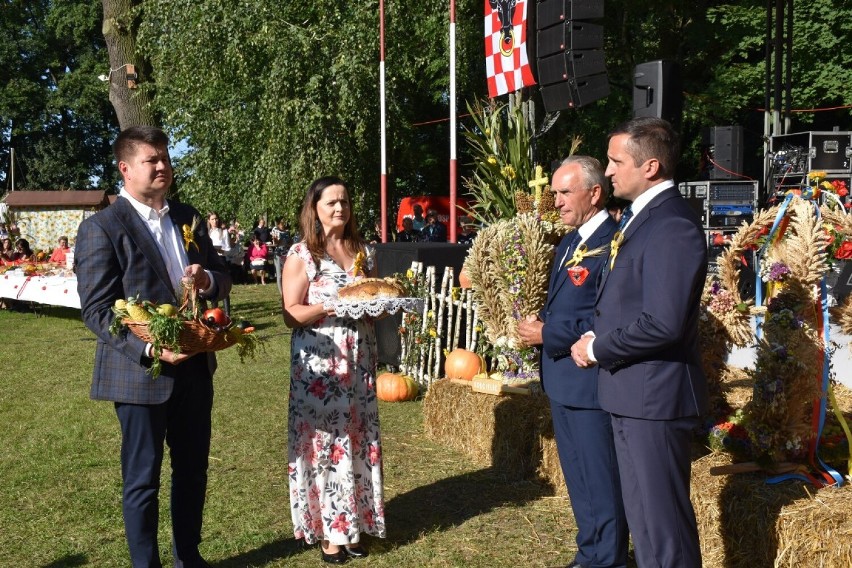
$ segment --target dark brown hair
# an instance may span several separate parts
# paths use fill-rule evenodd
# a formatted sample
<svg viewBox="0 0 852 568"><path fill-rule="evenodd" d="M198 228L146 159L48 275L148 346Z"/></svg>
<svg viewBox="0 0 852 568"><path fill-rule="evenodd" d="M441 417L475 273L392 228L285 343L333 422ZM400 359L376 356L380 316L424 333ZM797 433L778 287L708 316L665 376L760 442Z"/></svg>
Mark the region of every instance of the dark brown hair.
<svg viewBox="0 0 852 568"><path fill-rule="evenodd" d="M649 117L639 117L626 122L620 125L609 134L609 138L623 134L628 136L626 147L628 154L633 158L635 166L639 166L651 158L656 159L660 165L660 177L664 179L673 179L680 154L680 147L679 136L668 121L659 118Z"/></svg>
<svg viewBox="0 0 852 568"><path fill-rule="evenodd" d="M304 198L299 218L300 227L303 240L306 244L317 266L326 253L325 249L326 245L325 235L317 214L317 204L320 200L325 189L331 185L342 185L350 202L350 216L343 233L344 247L354 256L363 249L364 242L358 231L354 210L351 206L351 192L347 182L335 176L325 176L314 181L310 186Z"/></svg>
<svg viewBox="0 0 852 568"><path fill-rule="evenodd" d="M161 129L150 126L134 126L121 131L112 146L114 155L117 162L126 161L134 154L138 145L144 143L159 148L168 147L168 137Z"/></svg>

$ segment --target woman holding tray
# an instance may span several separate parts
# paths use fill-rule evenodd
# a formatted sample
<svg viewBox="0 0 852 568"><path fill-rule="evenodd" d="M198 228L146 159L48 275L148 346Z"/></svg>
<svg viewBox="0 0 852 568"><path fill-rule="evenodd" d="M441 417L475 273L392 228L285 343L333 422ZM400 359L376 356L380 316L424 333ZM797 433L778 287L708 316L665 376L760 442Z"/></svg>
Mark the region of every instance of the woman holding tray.
<svg viewBox="0 0 852 568"><path fill-rule="evenodd" d="M365 245L358 232L347 184L337 177L323 177L312 183L303 202L299 221L303 238L290 248L282 270L283 311L285 323L292 328L290 388L288 420L288 452L291 511L295 537L311 544L320 541L323 562L342 565L351 558L364 558L368 552L360 545L362 533L385 538L381 444L375 383L377 362L377 346L372 320L337 317L334 310L323 305L336 299L338 289L362 277L374 275L374 251Z"/></svg>

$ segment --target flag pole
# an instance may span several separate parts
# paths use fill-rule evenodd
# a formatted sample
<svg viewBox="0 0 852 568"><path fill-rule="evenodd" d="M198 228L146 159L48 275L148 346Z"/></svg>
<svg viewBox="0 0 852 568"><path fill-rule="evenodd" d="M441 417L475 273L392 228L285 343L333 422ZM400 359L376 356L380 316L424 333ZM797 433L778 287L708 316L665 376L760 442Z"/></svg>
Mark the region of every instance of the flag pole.
<svg viewBox="0 0 852 568"><path fill-rule="evenodd" d="M456 207L457 193L456 128L457 111L456 104L456 69L455 6L455 0L450 0L449 52L450 56L449 68L450 80L449 100L450 104L450 169L449 173L450 211L449 241L453 243L457 242L457 211Z"/></svg>
<svg viewBox="0 0 852 568"><path fill-rule="evenodd" d="M386 113L385 90L385 49L384 8L384 0L379 0L380 22L380 57L379 68L380 90L380 153L381 157L380 184L380 208L381 230L381 242L386 244L388 235L387 218L387 171L386 148Z"/></svg>

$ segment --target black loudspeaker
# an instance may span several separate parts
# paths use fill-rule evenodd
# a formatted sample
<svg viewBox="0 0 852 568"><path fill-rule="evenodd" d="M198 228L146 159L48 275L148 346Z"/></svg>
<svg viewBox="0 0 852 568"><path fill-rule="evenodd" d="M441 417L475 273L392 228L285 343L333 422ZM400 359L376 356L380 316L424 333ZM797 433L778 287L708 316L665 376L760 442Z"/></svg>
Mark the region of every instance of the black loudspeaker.
<svg viewBox="0 0 852 568"><path fill-rule="evenodd" d="M384 243L375 245L378 277L391 276L396 273L404 274L410 267L412 263L418 261L423 263L424 267L435 266L437 286L440 282L446 267L454 267L454 286L458 286L458 275L471 245L423 242L424 243ZM399 366L401 349L399 331L402 315L399 313L379 320L375 323L379 363L395 366Z"/></svg>
<svg viewBox="0 0 852 568"><path fill-rule="evenodd" d="M579 107L609 95L610 91L603 50L604 36L603 26L582 20L602 18L604 14L604 0L539 0L536 13L536 79L539 84L545 111L549 113Z"/></svg>
<svg viewBox="0 0 852 568"><path fill-rule="evenodd" d="M676 62L665 60L658 60L638 64L634 70L633 105L633 117L653 117L666 119L675 126L679 125L682 111L682 93L679 67Z"/></svg>
<svg viewBox="0 0 852 568"><path fill-rule="evenodd" d="M544 107L547 112L553 112L573 108L578 108L587 104L606 97L610 94L610 87L607 74L600 74L571 80L541 87L540 91L542 96Z"/></svg>
<svg viewBox="0 0 852 568"><path fill-rule="evenodd" d="M568 50L573 51L578 50L599 49L603 48L603 26L586 22L576 21L570 21L560 25L556 25L537 32L537 57L542 58Z"/></svg>
<svg viewBox="0 0 852 568"><path fill-rule="evenodd" d="M743 127L738 125L728 126L709 127L702 130L702 169L708 180L722 180L743 179L741 175L743 164Z"/></svg>
<svg viewBox="0 0 852 568"><path fill-rule="evenodd" d="M585 20L602 18L604 14L604 5L603 0L543 0L538 3L537 10L537 29L542 29L571 20Z"/></svg>
<svg viewBox="0 0 852 568"><path fill-rule="evenodd" d="M582 50L578 51L568 51L539 59L538 66L539 71L538 82L542 85L547 85L604 73L606 70L603 51L597 50Z"/></svg>

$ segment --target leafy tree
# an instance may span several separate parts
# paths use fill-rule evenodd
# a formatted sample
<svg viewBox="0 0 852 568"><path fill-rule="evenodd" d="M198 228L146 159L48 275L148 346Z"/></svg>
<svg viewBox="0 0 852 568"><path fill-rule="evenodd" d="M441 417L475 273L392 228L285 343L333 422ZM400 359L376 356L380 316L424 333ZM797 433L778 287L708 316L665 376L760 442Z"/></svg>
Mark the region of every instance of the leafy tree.
<svg viewBox="0 0 852 568"><path fill-rule="evenodd" d="M319 175L339 174L353 183L355 203L362 217L377 214L379 182L378 2L342 3L332 0L276 5L220 0L204 0L188 6L164 0L149 0L145 5L145 19L140 31L140 42L151 59L158 86L157 104L176 137L184 139L190 148L182 163L182 195L202 207L248 219L264 213L294 218L308 184ZM406 191L442 190L446 187L449 137L445 126L417 128L414 123L447 116L447 4L434 0L415 3L387 2L387 62L388 142L391 185ZM460 93L485 83L466 70L480 64L480 44L460 52ZM462 28L463 37L481 36L481 15ZM481 9L481 3L463 2L468 14Z"/></svg>
<svg viewBox="0 0 852 568"><path fill-rule="evenodd" d="M100 36L100 3L96 0L16 0L2 3L0 20L0 163L4 164L0 177L6 189L11 185L9 149L15 148L15 179L17 188L48 189L68 188L77 189L111 185L116 173L110 156L109 141L116 132L102 83L96 80L104 46Z"/></svg>

